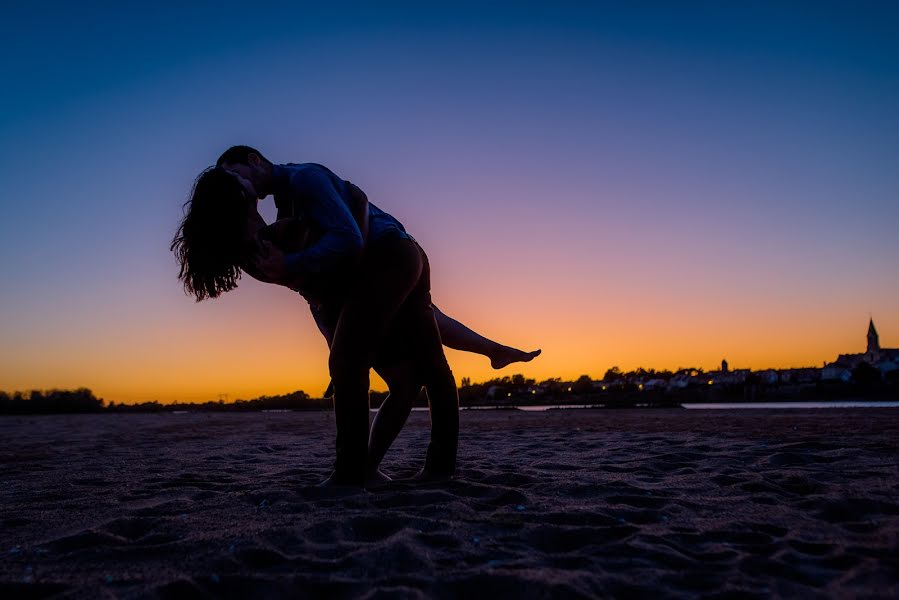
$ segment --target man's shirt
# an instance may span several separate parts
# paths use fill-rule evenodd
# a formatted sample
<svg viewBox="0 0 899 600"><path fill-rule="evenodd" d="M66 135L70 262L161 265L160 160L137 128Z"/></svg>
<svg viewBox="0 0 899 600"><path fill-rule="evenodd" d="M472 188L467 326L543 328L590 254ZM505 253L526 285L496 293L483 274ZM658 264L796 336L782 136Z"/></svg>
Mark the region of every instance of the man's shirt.
<svg viewBox="0 0 899 600"><path fill-rule="evenodd" d="M296 276L317 275L340 268L357 256L363 245L363 235L353 215L356 202L348 189L347 182L322 165L315 163L273 165L273 192L278 219L291 217L308 219L324 232L320 239L307 249L285 255L288 268ZM368 243L389 235L409 237L401 223L392 216L368 202Z"/></svg>

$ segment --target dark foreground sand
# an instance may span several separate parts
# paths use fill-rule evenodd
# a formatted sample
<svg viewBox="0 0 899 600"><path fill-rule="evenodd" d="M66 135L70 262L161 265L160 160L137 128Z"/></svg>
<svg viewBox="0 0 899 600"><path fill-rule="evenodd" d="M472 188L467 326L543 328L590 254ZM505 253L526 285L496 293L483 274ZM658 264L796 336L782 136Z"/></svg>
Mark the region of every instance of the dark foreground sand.
<svg viewBox="0 0 899 600"><path fill-rule="evenodd" d="M313 487L329 473L334 430L332 413L106 415L102 416L0 417L0 597L319 597L653 597L897 597L899 593L899 409L824 410L778 411L587 410L540 413L501 411L463 413L459 480L443 485L394 484L378 491L338 494ZM411 475L420 465L428 435L427 414L416 413L385 462L385 470L397 476Z"/></svg>

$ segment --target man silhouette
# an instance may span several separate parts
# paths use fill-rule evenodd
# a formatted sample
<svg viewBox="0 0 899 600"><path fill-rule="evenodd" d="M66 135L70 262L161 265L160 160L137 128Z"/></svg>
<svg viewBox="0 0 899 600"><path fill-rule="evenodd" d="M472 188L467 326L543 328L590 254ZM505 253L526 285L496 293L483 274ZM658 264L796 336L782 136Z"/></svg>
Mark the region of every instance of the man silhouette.
<svg viewBox="0 0 899 600"><path fill-rule="evenodd" d="M431 405L432 433L421 477L446 478L454 474L458 439L458 399L455 381L444 354L430 296L430 269L426 254L398 220L361 197L358 188L340 178L324 166L314 163L275 165L250 146L235 146L223 153L216 164L235 176L250 196L259 200L273 194L280 218L291 216L308 218L323 234L309 248L285 254L273 244L264 241L251 267L269 281L291 280L299 285L323 276L340 279L345 292L329 312L335 317L329 367L334 387L334 403L337 426L337 454L334 471L325 484L364 486L368 446L369 408L369 372L382 338L400 313L417 375L427 389Z"/></svg>

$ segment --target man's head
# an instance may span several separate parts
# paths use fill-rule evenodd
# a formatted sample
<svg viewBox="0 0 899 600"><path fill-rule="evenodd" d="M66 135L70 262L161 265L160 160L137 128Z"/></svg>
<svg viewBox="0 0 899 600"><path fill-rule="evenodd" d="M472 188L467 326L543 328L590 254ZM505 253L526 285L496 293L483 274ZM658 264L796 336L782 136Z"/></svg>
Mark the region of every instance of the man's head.
<svg viewBox="0 0 899 600"><path fill-rule="evenodd" d="M262 199L271 193L271 185L272 163L265 158L258 150L248 146L239 145L231 147L222 154L217 161L216 166L224 168L228 172L235 176L247 192L253 198Z"/></svg>

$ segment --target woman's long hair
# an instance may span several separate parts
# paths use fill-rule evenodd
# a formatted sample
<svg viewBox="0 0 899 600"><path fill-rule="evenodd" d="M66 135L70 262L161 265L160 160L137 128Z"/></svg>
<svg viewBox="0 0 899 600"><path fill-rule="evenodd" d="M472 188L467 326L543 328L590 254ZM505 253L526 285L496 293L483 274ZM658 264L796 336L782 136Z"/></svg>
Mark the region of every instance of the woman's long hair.
<svg viewBox="0 0 899 600"><path fill-rule="evenodd" d="M243 188L236 178L220 167L212 167L202 172L195 181L190 198L184 205L185 213L172 242L170 248L174 253L180 265L179 277L187 294L195 296L198 302L208 298L214 298L237 287L241 274L240 267L249 207Z"/></svg>

